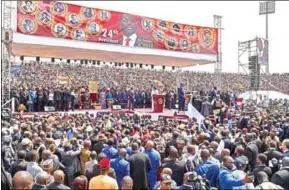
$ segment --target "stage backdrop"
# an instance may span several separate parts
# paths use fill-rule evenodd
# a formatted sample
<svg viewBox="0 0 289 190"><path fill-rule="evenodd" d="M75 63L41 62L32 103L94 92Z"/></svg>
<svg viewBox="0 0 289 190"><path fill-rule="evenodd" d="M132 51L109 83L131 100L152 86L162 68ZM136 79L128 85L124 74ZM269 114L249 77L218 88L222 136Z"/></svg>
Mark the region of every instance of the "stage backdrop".
<svg viewBox="0 0 289 190"><path fill-rule="evenodd" d="M170 22L162 20L123 13L86 7L52 1L19 1L17 12L17 32L33 35L49 37L54 37L68 39L80 40L92 42L115 44L132 47L139 47L170 50L206 54L218 54L218 28L203 27Z"/></svg>

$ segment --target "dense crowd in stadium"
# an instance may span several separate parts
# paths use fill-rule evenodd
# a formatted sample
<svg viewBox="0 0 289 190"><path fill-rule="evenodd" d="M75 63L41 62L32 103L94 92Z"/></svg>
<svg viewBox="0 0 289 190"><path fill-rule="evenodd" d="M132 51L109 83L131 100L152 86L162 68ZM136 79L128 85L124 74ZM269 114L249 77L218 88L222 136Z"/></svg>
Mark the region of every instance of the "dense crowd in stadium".
<svg viewBox="0 0 289 190"><path fill-rule="evenodd" d="M115 189L128 190L132 189L161 190L177 189L182 190L289 190L289 106L287 98L289 94L289 73L279 74L269 74L269 39L258 37L238 44L238 65L250 74L222 73L222 39L228 39L237 44L237 39L242 31L250 26L250 32L254 31L252 25L241 25L234 16L223 15L226 20L229 16L239 27L240 33L232 33L233 38L222 37L222 16L214 15L214 27L183 24L176 22L179 15L191 19L195 10L184 13L175 13L178 8L169 9L167 3L165 9L176 20L172 21L89 7L98 1L86 3L81 0L82 6L59 1L3 1L1 10L3 13L2 58L1 167L1 189L8 190L16 189L39 190L71 189L78 190ZM275 13L275 1L260 2L260 14L266 13L266 36L268 36L268 13ZM201 66L215 62L215 73L188 71L186 67L197 65ZM280 61L285 54L277 49L278 53L270 59ZM270 52L272 47L284 48L273 41ZM105 62L96 60L120 61L125 63ZM203 8L196 7L204 13L210 5ZM147 3L141 5L139 10L145 10ZM27 61L29 57L36 57L36 61ZM133 2L128 2L129 10L133 7ZM22 64L15 63L19 56ZM234 55L230 48L226 54ZM159 6L149 4L160 11ZM260 71L264 66L267 74ZM147 11L152 14L152 6ZM214 10L223 12L214 6ZM229 32L234 26L228 26ZM286 44L283 37L281 43ZM240 63L244 59L248 63ZM203 17L201 13L196 18ZM232 5L228 5L234 12Z"/></svg>
<svg viewBox="0 0 289 190"><path fill-rule="evenodd" d="M75 102L72 106L78 108L77 93L87 90L87 80L95 80L99 82L100 92L104 94L104 106L100 97L101 106L108 107L107 103L110 97L114 102L127 103L131 93L136 107L151 107L151 91L156 89L167 94L166 100L172 103L166 107L174 110L179 99L177 89L178 75L188 80L186 88L194 92L192 104L206 118L200 122L193 118L186 121L164 118L155 121L148 115L109 113L99 113L95 115L69 114L59 115L58 113L34 116L29 118L24 118L23 113L15 114L6 121L2 119L2 187L9 187L9 179L13 178L12 183L13 188L52 189L137 189L141 188L158 189L250 189L254 188L261 189L272 187L279 189L288 189L289 147L289 117L287 100L271 100L265 105L265 100L258 105L254 102L245 102L241 105L237 104L235 94L249 89L249 78L245 75L223 73L219 75L211 73L170 71L133 68L98 67L85 65L79 66L30 62L23 64L23 68L14 77L12 83L12 97L16 98L17 106L27 107L27 111L43 111L45 105L55 105L59 111L68 109L66 102ZM288 74L262 76L261 89L283 89L286 94L286 84L289 80ZM67 84L57 84L56 80L58 75L69 76L70 80ZM158 86L155 80L161 82L163 86ZM222 89L215 87L220 85Z"/></svg>
<svg viewBox="0 0 289 190"><path fill-rule="evenodd" d="M172 103L172 108L177 102L177 82L183 82L187 92L195 92L202 97L206 96L214 87L218 87L218 93L221 99L226 99L226 97L236 97L239 93L250 90L250 76L246 75L231 73L212 74L212 73L184 71L174 71L156 70L140 68L119 68L109 65L98 67L94 66L65 64L45 63L28 62L24 64L22 68L13 79L11 87L12 91L11 96L16 98L16 109L21 104L27 107L26 111L36 111L44 111L44 106L54 106L60 110L66 110L64 105L67 101L71 102L77 108L79 107L80 93L88 90L88 80L98 81L99 92L99 96L104 92L103 96L99 97L104 104L102 108L107 108L107 96L111 96L114 102L126 104L128 101L128 93L132 88L136 99L134 107L151 107L151 93L153 88L157 88L160 93L166 93ZM260 90L276 90L289 94L289 74L273 74L271 75L262 75L260 82ZM69 77L69 81L63 84L56 79L60 76ZM62 92L60 97L54 95ZM63 95L63 93L70 94L69 97ZM55 104L61 104L60 106Z"/></svg>

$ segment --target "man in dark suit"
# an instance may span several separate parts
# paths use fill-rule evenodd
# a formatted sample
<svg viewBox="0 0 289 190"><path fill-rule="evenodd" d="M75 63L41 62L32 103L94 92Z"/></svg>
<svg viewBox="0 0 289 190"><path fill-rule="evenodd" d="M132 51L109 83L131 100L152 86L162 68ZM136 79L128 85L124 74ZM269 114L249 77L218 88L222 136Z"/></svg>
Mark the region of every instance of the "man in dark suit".
<svg viewBox="0 0 289 190"><path fill-rule="evenodd" d="M270 179L272 175L271 167L270 169L269 167L265 165L267 160L267 156L264 154L259 154L257 158L257 167L253 170L253 174L255 179L257 178L257 173L261 171L265 172L269 178ZM258 185L256 182L255 185Z"/></svg>
<svg viewBox="0 0 289 190"><path fill-rule="evenodd" d="M61 111L61 106L62 98L62 94L59 88L57 88L55 92L54 90L54 95L55 109L57 111Z"/></svg>
<svg viewBox="0 0 289 190"><path fill-rule="evenodd" d="M172 171L172 180L174 180L177 184L177 186L181 186L183 182L183 179L184 175L187 171L186 162L184 161L179 161L178 158L178 150L176 148L172 147L169 152L169 161L162 167L166 168L170 168Z"/></svg>
<svg viewBox="0 0 289 190"><path fill-rule="evenodd" d="M253 142L253 137L252 133L247 133L244 138L244 142L246 146L245 151L245 156L247 157L249 161L249 165L251 168L252 171L256 166L256 162L258 154L259 154L257 145Z"/></svg>
<svg viewBox="0 0 289 190"><path fill-rule="evenodd" d="M63 93L64 108L65 111L68 111L69 109L69 104L71 101L71 94L67 88Z"/></svg>
<svg viewBox="0 0 289 190"><path fill-rule="evenodd" d="M14 177L15 174L19 171L26 171L28 162L26 161L25 160L26 155L25 151L19 151L17 155L18 156L18 160L11 165L10 172L12 177Z"/></svg>
<svg viewBox="0 0 289 190"><path fill-rule="evenodd" d="M209 103L207 98L204 98L204 101L201 106L201 111L200 113L205 117L211 116L210 115L212 111L212 106L210 102Z"/></svg>
<svg viewBox="0 0 289 190"><path fill-rule="evenodd" d="M280 160L283 156L282 153L276 150L277 149L277 145L276 141L272 140L269 143L269 150L268 150L265 152L264 153L267 157L266 165L269 166L269 162L272 162L272 159ZM272 168L272 173L275 173L278 169L278 167L272 167L271 170Z"/></svg>
<svg viewBox="0 0 289 190"><path fill-rule="evenodd" d="M201 112L202 99L201 101L200 96L195 96L197 97L193 97L192 103L195 108L200 112Z"/></svg>
<svg viewBox="0 0 289 190"><path fill-rule="evenodd" d="M119 44L122 44L123 46L132 47L144 47L148 46L149 47L153 47L153 43L152 40L142 38L136 34L136 22L133 16L127 14L123 14L120 19L120 25L123 35L122 39L120 41L119 39Z"/></svg>
<svg viewBox="0 0 289 190"><path fill-rule="evenodd" d="M130 175L133 180L133 189L147 189L148 187L147 173L151 170L151 164L148 156L145 154L138 151L137 151L127 159L130 164ZM138 149L138 145L136 144L133 145Z"/></svg>
<svg viewBox="0 0 289 190"><path fill-rule="evenodd" d="M247 117L245 112L243 112L239 121L238 129L239 128L240 129L247 128L247 127L249 123L249 117Z"/></svg>
<svg viewBox="0 0 289 190"><path fill-rule="evenodd" d="M184 111L185 103L185 97L184 84L181 83L180 86L180 88L178 88L178 103L179 111Z"/></svg>
<svg viewBox="0 0 289 190"><path fill-rule="evenodd" d="M273 175L271 180L273 184L279 185L285 189L288 190L289 188L289 157L284 157L282 160L282 168Z"/></svg>
<svg viewBox="0 0 289 190"><path fill-rule="evenodd" d="M47 186L47 189L50 190L70 190L71 188L63 184L64 182L64 176L65 178L63 171L59 170L57 170L53 173L54 181L55 182L53 182Z"/></svg>
<svg viewBox="0 0 289 190"><path fill-rule="evenodd" d="M135 97L135 93L132 87L131 89L128 93L128 109L134 111L134 107Z"/></svg>

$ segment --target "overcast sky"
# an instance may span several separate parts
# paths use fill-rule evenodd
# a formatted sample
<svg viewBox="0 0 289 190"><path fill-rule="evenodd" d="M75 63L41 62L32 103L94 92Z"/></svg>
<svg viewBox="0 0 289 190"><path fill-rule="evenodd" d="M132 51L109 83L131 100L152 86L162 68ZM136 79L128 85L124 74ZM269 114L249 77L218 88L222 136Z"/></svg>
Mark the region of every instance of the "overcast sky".
<svg viewBox="0 0 289 190"><path fill-rule="evenodd" d="M223 16L222 22L224 30L222 32L223 38L222 43L223 41L223 71L228 72L237 72L238 66L238 41L245 41L253 39L257 36L261 37L265 37L265 16L259 16L259 1L238 1L240 2L220 1L213 2L207 1L167 1L169 2L161 1L91 1L66 1L64 2L75 4L82 5L111 10L124 12L146 16L187 24L206 26L213 26L213 16L214 14ZM269 40L270 72L289 72L288 50L289 40L288 36L289 26L289 2L276 2L276 13L269 16ZM200 67L198 69L213 71L213 65Z"/></svg>

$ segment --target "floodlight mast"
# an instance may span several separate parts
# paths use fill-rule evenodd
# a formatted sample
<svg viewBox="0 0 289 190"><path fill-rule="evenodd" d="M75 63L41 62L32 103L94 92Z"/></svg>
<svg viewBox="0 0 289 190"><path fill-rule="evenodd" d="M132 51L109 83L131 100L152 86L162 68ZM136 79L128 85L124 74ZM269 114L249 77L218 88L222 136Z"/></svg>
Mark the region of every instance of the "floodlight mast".
<svg viewBox="0 0 289 190"><path fill-rule="evenodd" d="M259 15L264 15L265 13L266 17L266 39L269 43L268 36L268 15L271 14L275 13L275 1L261 1L263 2L259 2ZM268 62L266 66L266 73L269 74L269 54L268 56Z"/></svg>

